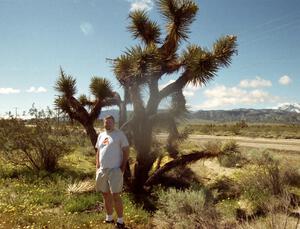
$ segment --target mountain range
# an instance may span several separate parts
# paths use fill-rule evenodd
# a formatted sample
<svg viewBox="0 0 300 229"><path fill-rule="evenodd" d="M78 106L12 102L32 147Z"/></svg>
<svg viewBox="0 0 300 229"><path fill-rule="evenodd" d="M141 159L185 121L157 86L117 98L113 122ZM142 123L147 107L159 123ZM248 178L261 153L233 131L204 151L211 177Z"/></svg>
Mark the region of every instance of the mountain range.
<svg viewBox="0 0 300 229"><path fill-rule="evenodd" d="M295 123L300 124L300 106L299 102L294 104L284 104L275 109L246 109L240 108L242 109L224 110L203 110L193 111L188 114L187 117L188 120L192 120L196 122L206 121L225 122L234 122L244 120L247 122L272 123ZM118 110L107 110L101 112L100 119L104 117L109 114L113 115L118 120ZM128 111L129 115L133 111Z"/></svg>

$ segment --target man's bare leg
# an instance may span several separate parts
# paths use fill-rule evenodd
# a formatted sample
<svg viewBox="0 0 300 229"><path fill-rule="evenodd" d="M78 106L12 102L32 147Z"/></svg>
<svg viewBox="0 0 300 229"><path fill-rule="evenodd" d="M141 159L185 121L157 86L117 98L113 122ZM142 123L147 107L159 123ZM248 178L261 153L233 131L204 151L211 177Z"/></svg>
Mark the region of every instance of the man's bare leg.
<svg viewBox="0 0 300 229"><path fill-rule="evenodd" d="M112 215L113 213L113 200L114 202L113 195L109 192L105 192L107 193L102 193L104 198L104 202L105 208L107 215Z"/></svg>
<svg viewBox="0 0 300 229"><path fill-rule="evenodd" d="M123 223L123 205L122 200L120 194L121 193L113 193L112 196L113 194L114 206L118 217L118 221L121 219L122 222L118 222L120 223Z"/></svg>

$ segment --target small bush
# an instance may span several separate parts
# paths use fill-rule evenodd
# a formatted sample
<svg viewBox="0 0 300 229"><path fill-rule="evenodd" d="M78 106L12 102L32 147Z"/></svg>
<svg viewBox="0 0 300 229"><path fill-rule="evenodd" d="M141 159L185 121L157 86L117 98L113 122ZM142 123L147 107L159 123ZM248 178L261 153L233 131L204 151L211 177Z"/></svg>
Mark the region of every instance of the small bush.
<svg viewBox="0 0 300 229"><path fill-rule="evenodd" d="M212 140L214 141L209 141L205 144L204 145L204 149L212 153L217 155L218 154L222 151L222 144L221 142L217 140Z"/></svg>
<svg viewBox="0 0 300 229"><path fill-rule="evenodd" d="M159 210L155 214L153 220L154 225L158 228L217 228L219 216L216 211L212 203L212 200L204 189L197 191L188 190L186 191L178 191L174 189L171 189L167 191L160 194L159 203Z"/></svg>
<svg viewBox="0 0 300 229"><path fill-rule="evenodd" d="M239 203L242 210L248 215L254 214L258 212L265 213L269 212L269 203L274 201L283 196L286 195L286 183L285 183L280 169L279 162L271 157L269 154L265 153L254 161L253 165L248 165L244 170L236 174L242 194ZM281 200L278 206L279 206L282 202Z"/></svg>
<svg viewBox="0 0 300 229"><path fill-rule="evenodd" d="M244 163L245 159L246 158L242 157L238 144L234 141L228 141L223 144L221 149L222 153L218 158L218 160L221 166L226 167L240 167Z"/></svg>
<svg viewBox="0 0 300 229"><path fill-rule="evenodd" d="M233 179L223 176L218 178L208 185L209 189L213 191L215 200L219 201L227 199L237 198L240 194L240 189L238 186L237 181L236 183Z"/></svg>
<svg viewBox="0 0 300 229"><path fill-rule="evenodd" d="M48 114L42 111L37 111L34 107L30 111L33 117L28 125L22 120L12 118L8 120L0 120L0 151L6 160L16 165L21 165L39 171L39 170L54 171L58 163L58 159L67 154L71 151L71 143L68 137L71 134L65 126L58 126L53 124L53 120L51 118L51 112Z"/></svg>
<svg viewBox="0 0 300 229"><path fill-rule="evenodd" d="M300 188L300 169L296 167L289 165L283 165L282 170L282 176L283 182L289 185L293 186L298 187Z"/></svg>

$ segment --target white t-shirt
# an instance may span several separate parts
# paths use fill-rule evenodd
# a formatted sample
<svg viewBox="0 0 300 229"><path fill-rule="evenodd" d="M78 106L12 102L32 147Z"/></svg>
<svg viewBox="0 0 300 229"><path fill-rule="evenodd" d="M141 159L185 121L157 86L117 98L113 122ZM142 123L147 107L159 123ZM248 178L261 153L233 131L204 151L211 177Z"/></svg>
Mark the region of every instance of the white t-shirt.
<svg viewBox="0 0 300 229"><path fill-rule="evenodd" d="M97 142L95 146L98 150L99 153L100 169L111 168L119 168L121 165L123 157L123 153L122 148L125 147L129 146L128 141L125 135L122 131L116 129L110 132L105 131L99 134L98 137Z"/></svg>

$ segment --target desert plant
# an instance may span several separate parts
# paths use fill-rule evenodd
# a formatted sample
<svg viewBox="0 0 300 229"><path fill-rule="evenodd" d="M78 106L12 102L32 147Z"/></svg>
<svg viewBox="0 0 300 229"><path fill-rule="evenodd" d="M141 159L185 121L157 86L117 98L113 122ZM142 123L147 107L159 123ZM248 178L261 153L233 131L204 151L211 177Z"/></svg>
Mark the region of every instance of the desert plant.
<svg viewBox="0 0 300 229"><path fill-rule="evenodd" d="M66 74L61 67L60 71L60 75L56 82L55 88L59 93L55 100L55 106L63 112L67 114L72 120L76 120L84 127L86 132L89 137L94 148L97 140L97 134L94 125L100 114L103 107L108 106L115 105L122 106L122 102L118 93L112 91L112 88L110 82L104 78L96 77L92 77L90 85L90 90L93 98L89 98L85 95L81 95L77 98L75 98L76 90L76 79L71 76Z"/></svg>
<svg viewBox="0 0 300 229"><path fill-rule="evenodd" d="M34 106L30 111L30 112L33 117L29 126L22 120L12 118L8 120L0 120L0 150L2 153L3 157L13 164L25 166L34 170L41 170L52 171L56 168L59 158L71 152L71 146L72 142L68 139L69 131L64 125L54 126L51 117L51 112L38 111Z"/></svg>
<svg viewBox="0 0 300 229"><path fill-rule="evenodd" d="M243 163L245 160L245 159L241 154L238 144L234 141L228 141L224 143L221 148L222 152L218 158L218 160L221 166L226 167L240 167Z"/></svg>
<svg viewBox="0 0 300 229"><path fill-rule="evenodd" d="M215 77L219 68L230 66L231 58L236 52L236 36L225 36L216 41L211 50L195 45L190 45L180 54L179 52L181 43L188 39L190 25L195 19L198 7L194 0L161 0L156 1L158 9L160 13L166 21L167 30L163 39L160 38L162 33L158 24L150 19L145 11L138 10L130 13L129 17L132 21L129 28L134 38L139 38L142 44L127 49L125 53L121 55L113 61L114 72L120 84L127 88L130 96L133 107L133 117L122 127L131 134L133 146L136 150L137 154L137 160L134 167L132 187L135 193L142 193L144 186L156 183L166 170L160 170L160 172L154 172L151 178L149 172L159 155L154 152L152 147L153 137L153 131L156 126L165 124L169 133L168 144L167 149L173 156L176 163L168 164L168 169L182 164L179 159L180 153L176 151L174 144L179 135L176 124L176 120L183 117L187 110L185 97L183 94L183 88L189 84L198 85L204 85ZM179 72L180 74L175 81L163 88L159 88L159 80L163 79L166 75ZM169 111L158 112L158 108L163 100L168 97L172 98ZM191 162L205 157L202 151L197 153L192 153L187 161L185 156L181 158L184 162ZM143 96L144 90L148 93L147 97ZM205 156L209 156L208 151ZM148 98L147 102L144 98ZM211 154L211 157L216 156Z"/></svg>
<svg viewBox="0 0 300 229"><path fill-rule="evenodd" d="M204 149L215 154L216 155L218 155L221 151L222 153L222 142L218 140L211 140L209 141L208 141L203 145Z"/></svg>
<svg viewBox="0 0 300 229"><path fill-rule="evenodd" d="M264 153L259 157L255 159L252 165L248 165L244 170L237 173L236 174L237 181L241 190L240 206L248 215L255 214L258 212L265 214L270 211L270 203L276 203L278 208L282 207L283 201L277 201L285 197L290 195L287 191L288 182L285 181L282 171L280 167L279 161L274 159L268 154Z"/></svg>
<svg viewBox="0 0 300 229"><path fill-rule="evenodd" d="M202 189L199 191L188 190L184 191L179 191L175 189L170 189L167 191L162 191L159 195L159 210L155 213L153 218L153 222L156 228L208 228L217 228L219 216L214 207L211 199L206 190Z"/></svg>
<svg viewBox="0 0 300 229"><path fill-rule="evenodd" d="M220 176L222 177L218 177L214 180L208 185L209 189L213 191L214 197L216 201L221 201L221 200L237 198L241 193L241 191L239 187L237 182L230 178L225 176Z"/></svg>

